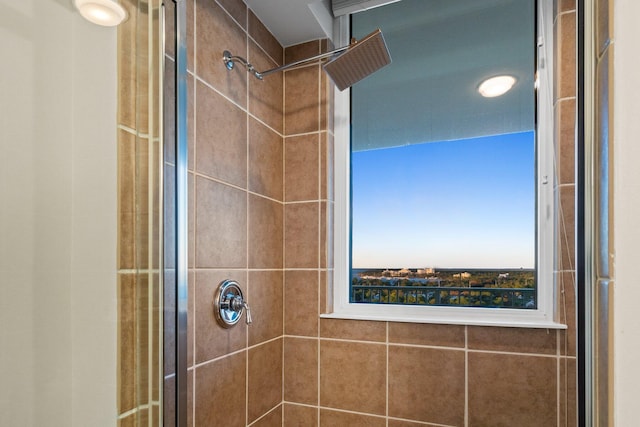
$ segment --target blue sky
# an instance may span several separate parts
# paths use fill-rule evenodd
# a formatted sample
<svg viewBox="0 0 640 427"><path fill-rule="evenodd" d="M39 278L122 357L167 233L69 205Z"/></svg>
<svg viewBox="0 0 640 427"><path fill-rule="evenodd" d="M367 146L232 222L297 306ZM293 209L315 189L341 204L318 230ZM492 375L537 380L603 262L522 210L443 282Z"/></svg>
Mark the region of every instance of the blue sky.
<svg viewBox="0 0 640 427"><path fill-rule="evenodd" d="M533 268L535 263L534 132L519 133L462 140L420 144L352 153L352 268L366 268L436 267L444 268Z"/></svg>

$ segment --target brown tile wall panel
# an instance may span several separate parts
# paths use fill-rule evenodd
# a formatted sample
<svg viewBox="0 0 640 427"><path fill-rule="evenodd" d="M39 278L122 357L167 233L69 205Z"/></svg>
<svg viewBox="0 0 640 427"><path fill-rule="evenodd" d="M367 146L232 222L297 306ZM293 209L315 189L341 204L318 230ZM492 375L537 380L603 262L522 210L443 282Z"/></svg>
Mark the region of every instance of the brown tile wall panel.
<svg viewBox="0 0 640 427"><path fill-rule="evenodd" d="M553 357L546 357L489 353L477 353L473 352L468 354L469 377L468 381L469 425L476 425L536 427L557 425L557 380L558 376L557 359Z"/></svg>
<svg viewBox="0 0 640 427"><path fill-rule="evenodd" d="M248 353L248 394L247 399L249 423L253 422L267 412L271 410L282 402L283 344L282 339L278 339L250 349Z"/></svg>
<svg viewBox="0 0 640 427"><path fill-rule="evenodd" d="M238 105L246 108L247 98L247 73L245 68L239 65L229 72L221 60L223 51L227 50L236 55L246 58L247 46L247 34L214 0L196 1L196 32L195 37L197 49L195 54L196 72L197 76L214 87Z"/></svg>
<svg viewBox="0 0 640 427"><path fill-rule="evenodd" d="M387 355L386 346L379 344L375 344L322 340L320 344L320 406L379 415L384 415L386 411L386 381L387 377L386 364Z"/></svg>
<svg viewBox="0 0 640 427"><path fill-rule="evenodd" d="M247 188L247 127L246 114L241 108L230 102L202 82L197 81L195 96L196 101L195 140L195 172L229 183L242 188Z"/></svg>
<svg viewBox="0 0 640 427"><path fill-rule="evenodd" d="M218 2L231 16L242 28L246 29L247 21L247 7L243 0L217 0Z"/></svg>
<svg viewBox="0 0 640 427"><path fill-rule="evenodd" d="M250 117L249 122L249 190L251 191L279 201L283 200L283 140L281 136L256 120Z"/></svg>
<svg viewBox="0 0 640 427"><path fill-rule="evenodd" d="M555 111L556 109L555 125L557 129L555 138L557 142L557 151L556 155L558 164L558 185L567 184L575 182L575 126L576 108L575 110L576 101L574 97L568 99L564 99L556 103Z"/></svg>
<svg viewBox="0 0 640 427"><path fill-rule="evenodd" d="M461 403L465 401L465 355L463 351L425 348L389 346L388 370L389 416L449 425L464 425L465 407Z"/></svg>
<svg viewBox="0 0 640 427"><path fill-rule="evenodd" d="M286 337L284 343L284 365L286 368L284 371L284 400L290 402L301 403L311 405L318 405L318 340L314 339L309 339Z"/></svg>
<svg viewBox="0 0 640 427"><path fill-rule="evenodd" d="M251 38L256 41L275 63L274 66L282 65L283 55L283 51L282 47L273 35L265 26L254 13L253 11L249 10L248 22L249 26L248 32ZM264 69L257 68L262 71Z"/></svg>
<svg viewBox="0 0 640 427"><path fill-rule="evenodd" d="M320 324L320 333L321 337L326 338L366 341L381 342L386 342L386 334L387 322L379 322L341 319L321 319Z"/></svg>
<svg viewBox="0 0 640 427"><path fill-rule="evenodd" d="M241 352L195 368L195 426L207 426L244 427L246 423L246 352Z"/></svg>
<svg viewBox="0 0 640 427"><path fill-rule="evenodd" d="M312 337L318 337L318 272L315 270L289 270L285 272L284 306L285 334Z"/></svg>
<svg viewBox="0 0 640 427"><path fill-rule="evenodd" d="M211 267L233 268L238 267L247 267L247 198L245 192L213 181L198 177L196 181L195 195L196 199L196 267L202 268Z"/></svg>
<svg viewBox="0 0 640 427"><path fill-rule="evenodd" d="M285 138L285 202L317 200L319 188L319 156L320 154L319 137L318 133Z"/></svg>
<svg viewBox="0 0 640 427"><path fill-rule="evenodd" d="M381 417L374 417L361 414L357 414L330 410L326 409L321 409L320 414L320 427L342 427L346 426L353 427L385 427L386 423L385 418Z"/></svg>
<svg viewBox="0 0 640 427"><path fill-rule="evenodd" d="M282 422L283 414L282 405L279 405L278 407L272 410L253 424L252 423L252 427L282 427Z"/></svg>
<svg viewBox="0 0 640 427"><path fill-rule="evenodd" d="M575 256L575 184L565 185L559 188L558 213L557 237L558 243L558 262L557 267L559 271L572 271L576 269Z"/></svg>
<svg viewBox="0 0 640 427"><path fill-rule="evenodd" d="M562 59L558 63L556 80L557 90L557 97L560 99L568 97L575 97L576 89L576 13L564 13L558 16L556 27L557 31L558 49L557 56Z"/></svg>
<svg viewBox="0 0 640 427"><path fill-rule="evenodd" d="M275 73L264 77L262 81L249 74L249 112L277 132L282 133L283 127L283 77L281 73ZM277 66L277 62L272 59L255 43L252 40L249 44L249 55L248 59L257 71L264 72Z"/></svg>
<svg viewBox="0 0 640 427"><path fill-rule="evenodd" d="M426 324L409 323L389 322L389 342L393 343L406 344L425 345L447 347L454 347L465 348L465 327L457 325L448 325Z"/></svg>
<svg viewBox="0 0 640 427"><path fill-rule="evenodd" d="M286 135L293 135L319 131L319 80L320 66L316 65L311 65L305 67L285 72L285 131Z"/></svg>
<svg viewBox="0 0 640 427"><path fill-rule="evenodd" d="M313 407L297 405L289 403L285 403L284 407L283 422L283 427L318 426L318 409Z"/></svg>
<svg viewBox="0 0 640 427"><path fill-rule="evenodd" d="M476 350L501 351L505 351L521 353L544 354L556 354L557 340L556 330L500 327L482 327L468 326L468 348Z"/></svg>
<svg viewBox="0 0 640 427"><path fill-rule="evenodd" d="M254 321L248 329L249 337L249 347L279 337L283 335L283 271L250 271L249 274L247 298L250 304L252 317Z"/></svg>
<svg viewBox="0 0 640 427"><path fill-rule="evenodd" d="M287 204L285 208L285 268L318 268L319 262L319 255L318 251L319 245L319 202Z"/></svg>
<svg viewBox="0 0 640 427"><path fill-rule="evenodd" d="M281 269L283 265L283 208L282 204L265 198L251 194L249 196L249 241L248 256L249 268L272 268Z"/></svg>

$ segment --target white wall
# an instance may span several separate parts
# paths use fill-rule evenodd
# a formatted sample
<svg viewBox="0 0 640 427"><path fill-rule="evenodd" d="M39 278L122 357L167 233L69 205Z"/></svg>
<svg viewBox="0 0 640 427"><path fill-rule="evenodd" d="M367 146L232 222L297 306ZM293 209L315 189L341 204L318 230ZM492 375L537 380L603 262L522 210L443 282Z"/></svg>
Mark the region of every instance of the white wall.
<svg viewBox="0 0 640 427"><path fill-rule="evenodd" d="M87 24L73 9L70 0L0 0L0 55L2 66L0 77L0 379L0 425L41 426L113 426L116 418L116 135L116 31Z"/></svg>
<svg viewBox="0 0 640 427"><path fill-rule="evenodd" d="M640 366L638 362L640 353L640 148L640 51L637 44L640 39L640 27L637 22L640 17L640 2L636 0L614 0L614 52L614 105L613 109L614 145L614 249L615 257L614 316L614 407L615 425L622 427L638 425L637 402L640 391Z"/></svg>

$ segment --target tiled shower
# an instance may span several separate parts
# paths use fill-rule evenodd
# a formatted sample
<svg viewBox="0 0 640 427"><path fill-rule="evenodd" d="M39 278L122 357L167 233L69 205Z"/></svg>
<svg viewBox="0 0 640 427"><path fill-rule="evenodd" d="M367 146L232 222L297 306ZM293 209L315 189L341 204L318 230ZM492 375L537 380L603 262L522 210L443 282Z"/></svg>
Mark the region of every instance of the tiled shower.
<svg viewBox="0 0 640 427"><path fill-rule="evenodd" d="M318 316L327 310L327 295L332 275L331 228L333 205L332 174L333 147L331 85L317 64L256 80L241 69L228 71L220 60L225 49L245 57L259 69L267 69L327 50L326 41L318 40L283 49L242 0L191 0L187 1L189 188L189 324L188 333L189 425L202 426L459 426L571 426L576 425L576 364L574 212L575 208L576 10L574 0L557 1L555 20L557 64L554 102L556 122L558 225L556 273L560 320L568 325L567 331L324 319ZM254 323L225 330L217 325L212 308L215 287L227 277L239 282L251 307ZM165 418L171 419L172 359L165 354ZM169 45L166 57L167 84L171 85L174 54ZM165 153L165 172L174 168L171 153ZM170 121L165 124L165 137L173 132Z"/></svg>

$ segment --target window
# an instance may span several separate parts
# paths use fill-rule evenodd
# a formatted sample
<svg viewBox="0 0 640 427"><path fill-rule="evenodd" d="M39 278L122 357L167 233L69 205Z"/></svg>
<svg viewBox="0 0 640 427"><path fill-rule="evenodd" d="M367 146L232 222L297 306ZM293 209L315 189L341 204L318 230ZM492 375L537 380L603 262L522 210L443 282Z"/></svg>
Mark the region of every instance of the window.
<svg viewBox="0 0 640 427"><path fill-rule="evenodd" d="M381 27L394 63L335 97L336 174L334 312L326 316L380 320L544 327L563 327L553 322L553 144L551 104L551 0L515 0L461 0L447 1L404 0L337 20L343 46L350 35L357 39ZM483 98L476 90L483 79L499 74L515 76L516 82L511 91L501 97Z"/></svg>

